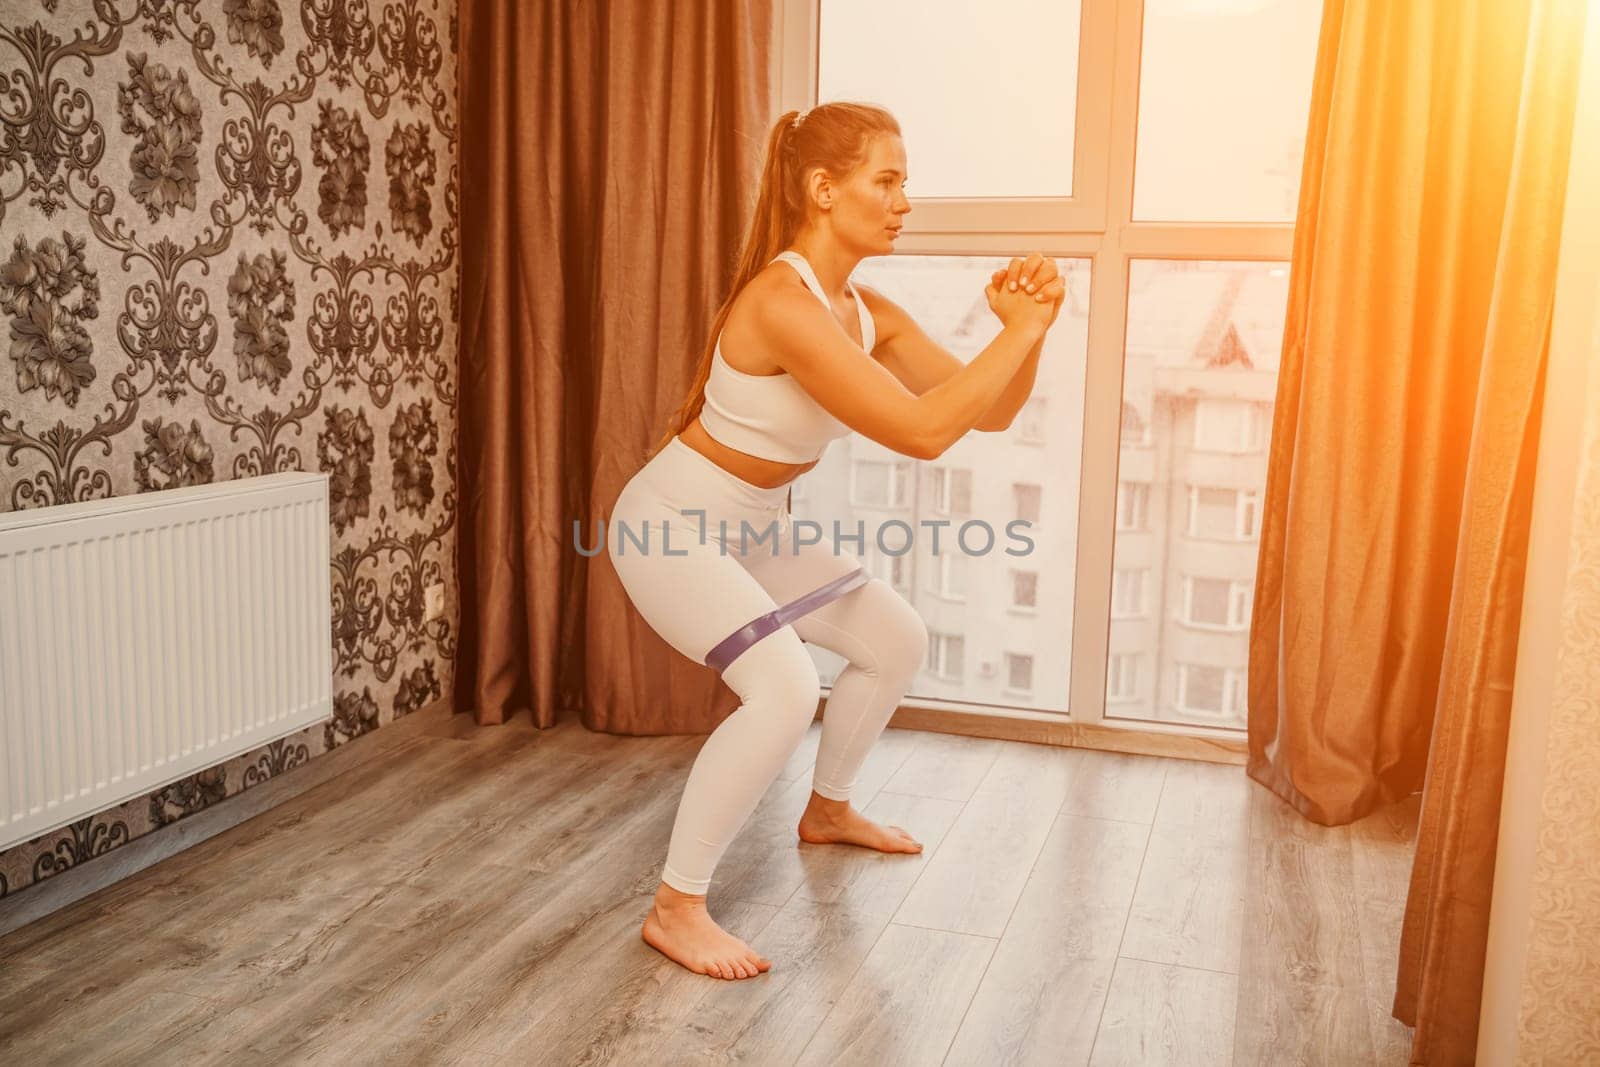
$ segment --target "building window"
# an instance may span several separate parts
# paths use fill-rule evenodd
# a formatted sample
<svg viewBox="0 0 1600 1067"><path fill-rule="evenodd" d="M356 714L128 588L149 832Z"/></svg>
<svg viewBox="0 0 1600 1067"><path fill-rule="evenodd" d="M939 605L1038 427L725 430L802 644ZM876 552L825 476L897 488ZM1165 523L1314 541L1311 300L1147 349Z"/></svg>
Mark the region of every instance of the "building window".
<svg viewBox="0 0 1600 1067"><path fill-rule="evenodd" d="M1011 570L1011 608L1032 611L1037 609L1037 596L1038 574L1033 571Z"/></svg>
<svg viewBox="0 0 1600 1067"><path fill-rule="evenodd" d="M1018 417L1020 443L1031 444L1045 444L1046 398L1035 396L1026 401Z"/></svg>
<svg viewBox="0 0 1600 1067"><path fill-rule="evenodd" d="M1107 687L1106 702L1127 703L1138 700L1139 684L1139 663L1141 655L1133 653L1112 654L1108 661Z"/></svg>
<svg viewBox="0 0 1600 1067"><path fill-rule="evenodd" d="M1148 529L1149 484L1145 483L1120 482L1118 486L1117 507L1117 531L1140 531Z"/></svg>
<svg viewBox="0 0 1600 1067"><path fill-rule="evenodd" d="M902 508L907 506L911 466L909 462L894 462L867 460L854 460L851 466L850 485L850 502L853 506L875 508Z"/></svg>
<svg viewBox="0 0 1600 1067"><path fill-rule="evenodd" d="M1223 630L1239 630L1248 627L1251 607L1251 588L1249 584L1226 580L1190 576L1184 578L1184 603L1183 622L1193 626Z"/></svg>
<svg viewBox="0 0 1600 1067"><path fill-rule="evenodd" d="M1032 694L1033 659L1031 655L1007 653L1005 657L1006 663L1006 689L1011 692L1024 695Z"/></svg>
<svg viewBox="0 0 1600 1067"><path fill-rule="evenodd" d="M1145 598L1145 569L1115 569L1114 574L1112 605L1112 617L1118 619L1138 618L1146 615Z"/></svg>
<svg viewBox="0 0 1600 1067"><path fill-rule="evenodd" d="M1257 536L1259 513L1259 493L1255 490L1241 490L1191 486L1189 490L1189 511L1188 534L1192 537L1217 540L1252 541Z"/></svg>
<svg viewBox="0 0 1600 1067"><path fill-rule="evenodd" d="M964 639L961 635L931 633L928 648L928 670L939 680L949 682L960 682L963 677Z"/></svg>
<svg viewBox="0 0 1600 1067"><path fill-rule="evenodd" d="M1041 511L1042 489L1040 485L1024 483L1013 483L1014 507L1016 518L1025 521L1034 526L1038 525Z"/></svg>
<svg viewBox="0 0 1600 1067"><path fill-rule="evenodd" d="M1179 663L1177 678L1177 710L1186 715L1217 719L1243 719L1245 712L1245 676L1242 671L1206 664Z"/></svg>
<svg viewBox="0 0 1600 1067"><path fill-rule="evenodd" d="M1150 420L1142 415L1133 404L1123 401L1121 417L1121 447L1148 447L1152 442Z"/></svg>
<svg viewBox="0 0 1600 1067"><path fill-rule="evenodd" d="M966 556L957 552L943 552L930 558L928 590L936 595L948 600L960 602L966 600Z"/></svg>
<svg viewBox="0 0 1600 1067"><path fill-rule="evenodd" d="M971 494L972 472L966 469L943 467L935 467L930 470L932 495L932 510L941 515L966 515L971 513Z"/></svg>
<svg viewBox="0 0 1600 1067"><path fill-rule="evenodd" d="M1207 578L1185 577L1185 621L1194 625L1222 628L1228 625L1231 582Z"/></svg>

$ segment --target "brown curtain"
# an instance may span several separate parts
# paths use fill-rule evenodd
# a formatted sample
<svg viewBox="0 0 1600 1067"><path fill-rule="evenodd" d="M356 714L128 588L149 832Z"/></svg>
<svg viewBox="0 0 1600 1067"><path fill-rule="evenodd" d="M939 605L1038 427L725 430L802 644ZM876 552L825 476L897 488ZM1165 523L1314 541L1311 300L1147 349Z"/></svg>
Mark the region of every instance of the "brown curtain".
<svg viewBox="0 0 1600 1067"><path fill-rule="evenodd" d="M1315 77L1251 635L1249 774L1317 823L1343 825L1426 786L1395 1013L1417 1027L1413 1061L1432 1064L1471 1063L1475 1038L1543 377L1583 16L1583 0L1327 0Z"/></svg>
<svg viewBox="0 0 1600 1067"><path fill-rule="evenodd" d="M463 609L454 705L485 724L501 722L525 706L539 726L552 725L560 708L576 708L591 729L655 734L710 729L731 696L708 669L689 663L653 635L627 601L604 552L588 558L575 547L575 521L585 550L597 546L598 524L687 389L716 307L725 294L754 195L764 135L772 119L772 2L713 4L617 0L607 3L462 0L459 9L462 231L458 554Z"/></svg>

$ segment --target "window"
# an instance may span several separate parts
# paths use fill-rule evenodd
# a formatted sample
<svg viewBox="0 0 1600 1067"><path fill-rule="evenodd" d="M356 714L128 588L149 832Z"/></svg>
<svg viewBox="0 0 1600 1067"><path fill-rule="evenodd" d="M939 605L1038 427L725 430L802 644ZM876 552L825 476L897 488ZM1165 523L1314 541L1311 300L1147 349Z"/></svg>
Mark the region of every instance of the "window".
<svg viewBox="0 0 1600 1067"><path fill-rule="evenodd" d="M1109 657L1108 668L1106 698L1108 702L1128 703L1139 700L1139 662L1141 657L1136 654L1113 654Z"/></svg>
<svg viewBox="0 0 1600 1067"><path fill-rule="evenodd" d="M1034 396L1028 399L1019 413L1017 421L1018 431L1018 439L1021 443L1033 445L1045 444L1046 398Z"/></svg>
<svg viewBox="0 0 1600 1067"><path fill-rule="evenodd" d="M966 574L968 557L958 551L945 550L930 558L928 590L946 600L961 601L966 600Z"/></svg>
<svg viewBox="0 0 1600 1067"><path fill-rule="evenodd" d="M930 470L933 511L943 515L966 515L971 513L971 497L972 475L971 470L936 466Z"/></svg>
<svg viewBox="0 0 1600 1067"><path fill-rule="evenodd" d="M911 467L910 461L895 461L855 460L851 465L850 501L853 506L876 508L906 508Z"/></svg>
<svg viewBox="0 0 1600 1067"><path fill-rule="evenodd" d="M1232 598L1232 583L1226 580L1194 577L1186 577L1184 582L1185 594L1184 621L1192 625L1216 628L1226 628L1232 625L1230 618Z"/></svg>
<svg viewBox="0 0 1600 1067"><path fill-rule="evenodd" d="M1122 531L1140 531L1148 529L1149 484L1121 482L1118 487L1117 508L1117 530Z"/></svg>
<svg viewBox="0 0 1600 1067"><path fill-rule="evenodd" d="M1033 611L1037 606L1037 593L1038 573L1032 571L1012 570L1012 592L1011 607Z"/></svg>
<svg viewBox="0 0 1600 1067"><path fill-rule="evenodd" d="M1033 656L1024 654L1007 653L1005 657L1006 665L1006 683L1005 688L1009 691L1020 694L1028 694L1032 692Z"/></svg>
<svg viewBox="0 0 1600 1067"><path fill-rule="evenodd" d="M1015 0L1002 6L942 5L932 18L924 0L822 0L818 9L817 99L822 100L867 100L881 103L895 114L908 145L915 146L907 192L924 197L1040 197L1069 195L1073 192L1074 124L1080 9L1078 0ZM1051 135L1040 137L1036 119L1022 103L1050 99ZM995 107L975 106L977 101L990 99L1002 74L1007 78L1003 96L994 98ZM917 56L917 62L886 61L887 41L901 57Z"/></svg>
<svg viewBox="0 0 1600 1067"><path fill-rule="evenodd" d="M947 682L960 682L963 678L964 641L963 636L943 633L930 633L928 669L939 680Z"/></svg>
<svg viewBox="0 0 1600 1067"><path fill-rule="evenodd" d="M1037 526L1040 520L1042 488L1037 484L1014 483L1013 488L1015 517Z"/></svg>
<svg viewBox="0 0 1600 1067"><path fill-rule="evenodd" d="M1209 0L1145 0L1142 26L1133 217L1138 220L1178 220L1186 222L1292 222L1295 212L1310 90L1322 4L1308 0Z"/></svg>
<svg viewBox="0 0 1600 1067"><path fill-rule="evenodd" d="M1232 539L1236 528L1238 496L1236 490L1199 487L1189 487L1189 520L1187 530L1189 536L1216 539Z"/></svg>
<svg viewBox="0 0 1600 1067"><path fill-rule="evenodd" d="M1014 647L1062 650L1039 663L1028 706L1066 714L1068 677L1104 679L1107 702L1073 700L1072 719L1091 724L1108 715L1235 726L1233 718L1179 713L1179 658L1224 669L1240 662L1239 635L1188 634L1175 625L1123 625L1109 654L1102 643L1110 588L1113 613L1140 604L1147 617L1187 611L1181 575L1212 576L1231 582L1224 618L1237 623L1254 576L1239 547L1261 536L1260 491L1281 347L1305 127L1322 4L1319 0L1022 0L995 10L903 0L784 0L776 80L780 111L843 98L881 101L899 118L911 169L904 189L915 207L900 237L863 261L854 277L887 293L956 358L969 362L993 338L997 323L981 297L985 275L1023 247L1053 255L1068 280L1067 298L1039 363L1034 400L1018 413L1015 435L967 435L937 463L972 470L972 513L1001 531L1011 513L1035 525L1029 558L969 558L973 589L1013 575L1006 641ZM878 501L877 510L839 518L910 522L956 514L957 487L876 472L859 487L852 465L840 462L818 498ZM965 623L945 622L936 657L961 674L954 640L995 624L975 610ZM1233 491L1232 511L1200 512L1189 485ZM931 693L981 705L986 694L922 676ZM1002 669L999 649L974 661L973 687ZM853 439L835 445L850 458L885 458L879 446ZM1065 107L995 109L993 100L1039 100L1050 94ZM1024 615L1048 575L1053 610ZM882 62L883 41L922 62ZM1186 535L1195 520L1215 521L1215 538ZM1052 524L1038 530L1045 491L1052 495ZM910 578L929 563L924 553L905 563ZM1201 617L1216 618L1209 591L1202 592ZM1100 534L1077 539L1079 516ZM1117 568L1148 571L1142 578L1115 577Z"/></svg>
<svg viewBox="0 0 1600 1067"><path fill-rule="evenodd" d="M1146 615L1145 600L1145 569L1117 569L1114 573L1112 607L1112 618L1117 619L1137 618Z"/></svg>
<svg viewBox="0 0 1600 1067"><path fill-rule="evenodd" d="M1181 715L1206 720L1228 719L1242 722L1245 715L1246 681L1244 672L1209 664L1180 663L1177 678L1177 710Z"/></svg>
<svg viewBox="0 0 1600 1067"><path fill-rule="evenodd" d="M1260 495L1254 490L1242 490L1190 487L1190 496L1188 534L1193 537L1220 540L1248 541L1255 539Z"/></svg>
<svg viewBox="0 0 1600 1067"><path fill-rule="evenodd" d="M1037 447L1021 447L1013 434L969 434L935 460L913 463L903 511L861 508L838 517L847 530L864 519L869 547L879 538L891 550L903 546L907 534L892 524L903 521L915 530L916 551L904 557L902 577L919 601L930 602L930 627L966 637L975 657L963 683L954 686L925 673L914 679L908 695L960 700L978 706L996 700L1004 681L1001 649L991 647L998 624L1013 647L1060 648L1061 654L1039 663L1031 695L1006 699L1006 703L1065 714L1070 683L1077 526L1077 481L1082 462L1082 353L1086 338L1090 262L1063 256L1056 259L1071 294L1048 336L1037 369L1036 392L1050 395L1049 419L1066 428ZM964 362L976 357L998 332L999 324L983 294L991 273L1009 263L1009 256L896 254L863 260L852 277L900 303L928 335ZM1044 476L1048 475L1050 494L1068 502L1045 529L1008 526L1015 517L1041 518ZM813 499L843 500L850 464L820 465L806 477L839 480L838 490L812 488ZM848 437L831 447L849 457L882 461L896 459L858 437ZM1053 610L1043 612L1037 583L1048 570ZM936 522L939 555L964 556L943 565L933 554L934 528ZM834 514L808 513L827 530ZM1014 578L1013 569L1030 573Z"/></svg>
<svg viewBox="0 0 1600 1067"><path fill-rule="evenodd" d="M1152 442L1150 420L1143 416L1133 404L1124 402L1122 406L1121 423L1121 446L1125 448L1149 446Z"/></svg>

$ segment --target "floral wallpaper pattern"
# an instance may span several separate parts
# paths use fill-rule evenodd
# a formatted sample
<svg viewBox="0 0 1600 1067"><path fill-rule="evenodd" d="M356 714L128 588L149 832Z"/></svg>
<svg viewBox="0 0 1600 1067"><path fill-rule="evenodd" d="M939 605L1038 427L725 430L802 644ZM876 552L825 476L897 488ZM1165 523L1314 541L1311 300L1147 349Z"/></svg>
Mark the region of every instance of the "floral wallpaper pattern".
<svg viewBox="0 0 1600 1067"><path fill-rule="evenodd" d="M1531 893L1527 955L1519 1016L1518 1063L1600 1063L1600 903L1600 371L1591 371L1573 512L1547 747L1547 759ZM1593 333L1591 354L1600 355L1600 331Z"/></svg>
<svg viewBox="0 0 1600 1067"><path fill-rule="evenodd" d="M456 16L451 0L6 0L0 21L0 324L8 343L0 360L0 510L35 508L293 470L323 471L331 477L333 719L0 854L0 896L15 892L257 784L443 697L450 683L456 644L454 558L457 269ZM445 584L445 617L426 620L425 590Z"/></svg>

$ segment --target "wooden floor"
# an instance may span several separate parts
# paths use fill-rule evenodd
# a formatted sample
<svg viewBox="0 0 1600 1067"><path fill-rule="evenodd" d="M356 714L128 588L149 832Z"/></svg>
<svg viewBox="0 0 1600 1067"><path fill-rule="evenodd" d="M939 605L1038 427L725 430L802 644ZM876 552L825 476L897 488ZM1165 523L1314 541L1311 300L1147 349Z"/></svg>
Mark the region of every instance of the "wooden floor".
<svg viewBox="0 0 1600 1067"><path fill-rule="evenodd" d="M775 961L770 974L736 983L687 974L641 943L637 930L656 882L682 783L702 738L612 738L569 724L544 733L512 726L406 739L391 752L112 887L0 939L0 1062L21 1064L172 1063L708 1064L1405 1064L1410 1032L1387 1017L1416 808L1413 804L1334 831L1305 823L1234 767L895 730L883 735L860 779L854 802L875 818L909 827L927 846L917 858L798 843L793 828L808 796L816 726L725 857L709 900L713 914Z"/></svg>

